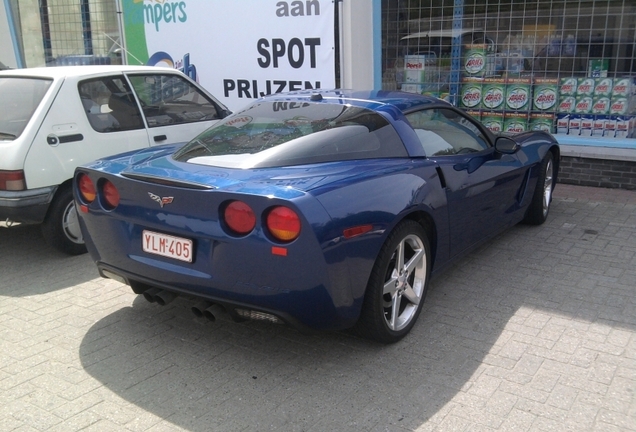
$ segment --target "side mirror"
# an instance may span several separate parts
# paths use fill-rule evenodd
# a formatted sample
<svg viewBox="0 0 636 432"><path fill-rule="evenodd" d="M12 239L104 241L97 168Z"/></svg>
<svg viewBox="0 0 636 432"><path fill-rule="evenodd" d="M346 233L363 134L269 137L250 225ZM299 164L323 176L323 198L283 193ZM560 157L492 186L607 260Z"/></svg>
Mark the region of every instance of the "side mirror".
<svg viewBox="0 0 636 432"><path fill-rule="evenodd" d="M501 136L495 140L495 151L505 154L513 154L519 150L520 146L517 142L510 138Z"/></svg>

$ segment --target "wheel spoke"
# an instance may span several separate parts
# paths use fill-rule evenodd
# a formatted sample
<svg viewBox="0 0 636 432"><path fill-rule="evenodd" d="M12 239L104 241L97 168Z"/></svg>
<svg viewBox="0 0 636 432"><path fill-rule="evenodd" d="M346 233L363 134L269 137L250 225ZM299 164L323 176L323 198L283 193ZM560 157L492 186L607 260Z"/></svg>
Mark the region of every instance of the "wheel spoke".
<svg viewBox="0 0 636 432"><path fill-rule="evenodd" d="M550 205L552 192L553 173L552 170L552 162L548 161L545 172L544 186L543 201L543 211L544 215L546 215Z"/></svg>
<svg viewBox="0 0 636 432"><path fill-rule="evenodd" d="M412 273L421 262L424 257L424 250L420 248L415 250L415 254L413 256L405 266L405 270L410 274Z"/></svg>
<svg viewBox="0 0 636 432"><path fill-rule="evenodd" d="M391 317L389 327L393 330L397 329L399 314L401 299L401 293L396 293L392 298L391 311Z"/></svg>
<svg viewBox="0 0 636 432"><path fill-rule="evenodd" d="M411 303L415 305L419 305L420 299L418 295L409 284L407 288L404 290L403 294L406 299Z"/></svg>
<svg viewBox="0 0 636 432"><path fill-rule="evenodd" d="M385 282L383 290L383 294L390 294L392 298L393 297L395 292L396 292L398 284L397 283L397 276L395 271L394 269L391 276L388 281Z"/></svg>
<svg viewBox="0 0 636 432"><path fill-rule="evenodd" d="M404 268L404 255L405 243L405 239L403 239L399 244L396 250L396 268L398 272L401 272Z"/></svg>

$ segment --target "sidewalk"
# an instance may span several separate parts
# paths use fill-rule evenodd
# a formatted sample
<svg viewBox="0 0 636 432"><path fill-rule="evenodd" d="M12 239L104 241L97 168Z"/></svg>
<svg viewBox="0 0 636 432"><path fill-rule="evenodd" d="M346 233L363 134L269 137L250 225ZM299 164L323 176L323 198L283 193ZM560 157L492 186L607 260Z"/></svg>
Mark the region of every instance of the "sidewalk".
<svg viewBox="0 0 636 432"><path fill-rule="evenodd" d="M314 431L636 431L636 192L558 184L548 222L539 227L518 225L463 259L432 283L421 317L411 334L395 345L381 346L340 333L304 335L286 327L258 322L235 323L197 319L180 299L164 307L149 303L116 281L101 279L88 256L66 257L46 247L37 227L0 228L0 431Z"/></svg>

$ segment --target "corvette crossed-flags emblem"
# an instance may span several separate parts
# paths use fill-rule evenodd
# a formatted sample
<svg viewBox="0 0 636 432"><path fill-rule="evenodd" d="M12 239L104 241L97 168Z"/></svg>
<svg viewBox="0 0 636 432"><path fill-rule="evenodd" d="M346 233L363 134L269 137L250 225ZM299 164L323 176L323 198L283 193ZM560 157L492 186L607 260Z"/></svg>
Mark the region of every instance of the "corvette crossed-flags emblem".
<svg viewBox="0 0 636 432"><path fill-rule="evenodd" d="M148 194L152 200L158 203L163 208L164 205L169 204L173 202L173 197L161 197L157 195L150 192L148 192Z"/></svg>

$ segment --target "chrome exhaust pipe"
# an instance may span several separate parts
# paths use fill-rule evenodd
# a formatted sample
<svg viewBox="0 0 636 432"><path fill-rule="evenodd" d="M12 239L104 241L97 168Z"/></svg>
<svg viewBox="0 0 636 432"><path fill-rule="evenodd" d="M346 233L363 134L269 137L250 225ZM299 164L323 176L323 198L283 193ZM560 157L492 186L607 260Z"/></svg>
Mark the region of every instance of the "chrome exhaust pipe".
<svg viewBox="0 0 636 432"><path fill-rule="evenodd" d="M158 305L164 306L169 303L173 301L177 296L178 295L174 293L169 291L162 290L157 293L156 293L154 297Z"/></svg>
<svg viewBox="0 0 636 432"><path fill-rule="evenodd" d="M192 306L191 310L194 314L195 316L200 318L204 316L204 311L209 308L212 304L211 302L205 301L201 301L203 302L199 302Z"/></svg>
<svg viewBox="0 0 636 432"><path fill-rule="evenodd" d="M203 311L203 316L208 319L208 320L213 322L216 321L217 316L224 312L224 310L220 305L216 304L212 304L212 305Z"/></svg>
<svg viewBox="0 0 636 432"><path fill-rule="evenodd" d="M151 288L143 292L143 296L148 302L153 303L156 301L156 296L161 290L157 288Z"/></svg>

